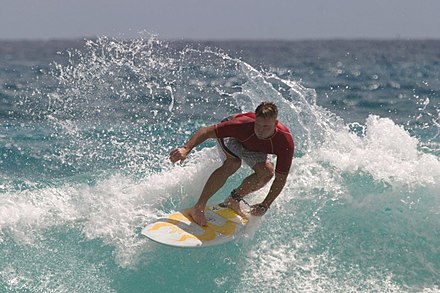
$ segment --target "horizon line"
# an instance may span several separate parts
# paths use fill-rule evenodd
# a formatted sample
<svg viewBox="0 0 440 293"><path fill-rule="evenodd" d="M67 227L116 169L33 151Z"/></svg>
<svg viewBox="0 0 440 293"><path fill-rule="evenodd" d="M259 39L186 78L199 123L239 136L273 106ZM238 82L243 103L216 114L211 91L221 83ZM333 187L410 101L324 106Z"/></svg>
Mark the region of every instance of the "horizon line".
<svg viewBox="0 0 440 293"><path fill-rule="evenodd" d="M409 37L405 38L401 37L394 37L390 38L380 37L333 37L311 38L297 38L293 39L285 38L214 38L210 39L200 38L158 38L158 40L168 42L304 42L311 41L309 42L318 41L440 41L440 38L430 37ZM120 37L100 35L96 36L70 37L29 38L0 38L0 42L46 42L69 41L80 41L95 40L101 38L106 38L118 40L124 40L128 41L143 38L143 36L135 37ZM155 35L151 35L144 39L148 39L158 36Z"/></svg>

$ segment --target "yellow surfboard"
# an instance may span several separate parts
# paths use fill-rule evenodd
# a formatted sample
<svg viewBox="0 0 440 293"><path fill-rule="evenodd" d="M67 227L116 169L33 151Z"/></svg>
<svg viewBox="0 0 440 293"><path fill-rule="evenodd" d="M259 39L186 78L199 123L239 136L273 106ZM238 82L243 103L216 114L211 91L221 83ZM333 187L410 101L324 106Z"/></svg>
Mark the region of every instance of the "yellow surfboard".
<svg viewBox="0 0 440 293"><path fill-rule="evenodd" d="M189 209L171 214L164 218L159 219L145 227L141 233L152 240L162 244L178 247L202 247L218 245L232 240L243 233L245 227L248 222L246 218L240 216L234 211L229 208L218 205L209 206L205 209L205 213L208 223L206 227L200 226L194 222L188 213Z"/></svg>

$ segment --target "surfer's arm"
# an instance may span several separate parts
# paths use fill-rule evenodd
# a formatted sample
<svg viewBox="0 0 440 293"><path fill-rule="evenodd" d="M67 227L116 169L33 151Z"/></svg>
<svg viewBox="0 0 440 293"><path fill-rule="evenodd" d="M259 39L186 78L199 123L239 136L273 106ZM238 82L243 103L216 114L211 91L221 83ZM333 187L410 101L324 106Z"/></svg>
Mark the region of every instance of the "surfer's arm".
<svg viewBox="0 0 440 293"><path fill-rule="evenodd" d="M260 216L264 215L264 214L281 192L285 185L287 180L288 175L275 172L275 178L272 184L268 194L262 203L255 205L253 205L251 211L252 215L256 216Z"/></svg>
<svg viewBox="0 0 440 293"><path fill-rule="evenodd" d="M195 133L185 145L179 148L174 149L170 154L170 159L172 163L174 163L180 160L181 163L185 160L190 151L195 147L202 143L209 138L216 138L215 127L214 125L210 126L209 126L201 128Z"/></svg>

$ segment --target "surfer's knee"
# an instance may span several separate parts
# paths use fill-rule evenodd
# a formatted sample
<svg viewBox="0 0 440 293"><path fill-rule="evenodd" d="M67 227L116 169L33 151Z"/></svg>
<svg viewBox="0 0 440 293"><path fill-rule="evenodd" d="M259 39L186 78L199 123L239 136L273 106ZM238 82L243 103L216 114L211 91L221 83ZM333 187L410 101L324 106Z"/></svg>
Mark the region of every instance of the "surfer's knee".
<svg viewBox="0 0 440 293"><path fill-rule="evenodd" d="M272 162L266 162L262 163L259 163L254 166L254 168L253 168L260 182L265 183L266 183L271 180L274 175L274 166Z"/></svg>
<svg viewBox="0 0 440 293"><path fill-rule="evenodd" d="M222 167L226 172L232 175L233 174L241 167L241 161L242 160L233 158L235 159L230 158L230 159L225 160Z"/></svg>

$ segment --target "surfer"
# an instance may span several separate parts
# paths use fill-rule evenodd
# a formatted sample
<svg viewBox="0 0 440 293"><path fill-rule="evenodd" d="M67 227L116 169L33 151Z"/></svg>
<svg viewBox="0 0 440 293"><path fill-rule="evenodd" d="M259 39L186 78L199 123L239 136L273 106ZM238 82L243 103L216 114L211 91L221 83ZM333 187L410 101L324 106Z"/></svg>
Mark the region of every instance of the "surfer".
<svg viewBox="0 0 440 293"><path fill-rule="evenodd" d="M192 149L210 138L217 139L217 144L223 164L210 175L195 206L190 209L190 215L197 224L206 226L207 222L204 212L207 202L225 183L227 179L239 169L243 161L253 169L254 173L244 179L239 187L233 190L224 203L244 217L240 204L244 196L260 189L270 181L275 174L274 180L266 197L261 203L250 206L252 216L263 216L285 186L292 161L294 150L294 144L291 133L282 123L277 120L278 110L276 105L271 102L263 102L252 112L233 115L217 124L200 128L184 146L174 149L170 154L171 163L183 162ZM267 154L275 154L277 158L276 169L269 158Z"/></svg>

